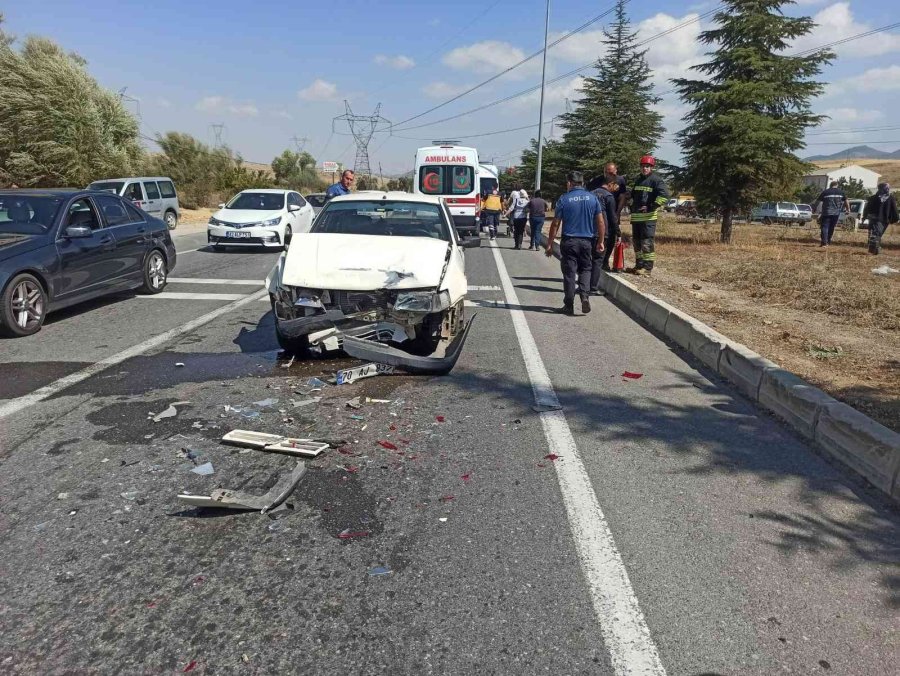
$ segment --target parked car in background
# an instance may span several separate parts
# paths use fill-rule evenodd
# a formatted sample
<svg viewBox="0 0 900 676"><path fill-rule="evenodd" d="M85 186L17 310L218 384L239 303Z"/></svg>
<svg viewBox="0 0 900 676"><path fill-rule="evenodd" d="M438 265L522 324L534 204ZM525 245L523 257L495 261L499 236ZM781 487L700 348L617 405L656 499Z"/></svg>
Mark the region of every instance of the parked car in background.
<svg viewBox="0 0 900 676"><path fill-rule="evenodd" d="M286 250L291 234L309 232L314 218L314 208L298 192L279 189L250 189L238 193L226 204L219 204L220 208L208 221L208 242L215 247L228 246L281 247Z"/></svg>
<svg viewBox="0 0 900 676"><path fill-rule="evenodd" d="M776 223L789 224L793 223L802 224L803 220L796 204L789 202L766 202L757 206L751 212L750 221L760 221L766 225Z"/></svg>
<svg viewBox="0 0 900 676"><path fill-rule="evenodd" d="M811 205L803 204L798 204L796 205L800 218L800 223L803 224L807 223L813 220L813 211Z"/></svg>
<svg viewBox="0 0 900 676"><path fill-rule="evenodd" d="M156 294L165 288L168 276L176 262L176 251L166 223L138 209L128 200L108 192L48 190L0 190L0 333L15 337L27 336L39 331L48 313L98 296L130 289L140 289L143 293Z"/></svg>
<svg viewBox="0 0 900 676"><path fill-rule="evenodd" d="M395 192L363 191L330 199L308 234L293 235L290 249L281 256L266 280L274 314L276 339L285 351L304 356L312 348L322 351L342 349L353 357L423 373L445 373L452 369L461 351L470 324L465 321L466 274L463 248L480 246L479 236L461 240L446 202L441 197Z"/></svg>
<svg viewBox="0 0 900 676"><path fill-rule="evenodd" d="M866 199L849 199L850 213L842 212L839 222L840 225L854 231L860 228L868 228L868 219L863 220L862 215L866 203Z"/></svg>
<svg viewBox="0 0 900 676"><path fill-rule="evenodd" d="M126 178L104 179L92 182L87 189L91 190L108 191L130 200L138 207L150 215L166 222L169 229L175 229L180 218L181 212L174 183L169 177L130 177Z"/></svg>
<svg viewBox="0 0 900 676"><path fill-rule="evenodd" d="M326 193L314 193L306 196L306 199L313 208L316 217L321 211L327 201L327 197Z"/></svg>

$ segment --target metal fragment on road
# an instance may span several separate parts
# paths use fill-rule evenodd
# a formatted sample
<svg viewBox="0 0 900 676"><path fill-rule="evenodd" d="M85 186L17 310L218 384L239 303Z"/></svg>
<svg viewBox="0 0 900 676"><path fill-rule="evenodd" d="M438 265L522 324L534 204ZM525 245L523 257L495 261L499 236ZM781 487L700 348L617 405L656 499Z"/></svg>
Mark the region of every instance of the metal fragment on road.
<svg viewBox="0 0 900 676"><path fill-rule="evenodd" d="M283 476L273 488L262 496L255 496L248 493L226 489L216 489L208 496L181 494L177 496L178 501L192 506L259 511L264 514L281 506L293 492L307 471L305 462L300 461L290 475Z"/></svg>
<svg viewBox="0 0 900 676"><path fill-rule="evenodd" d="M246 430L232 430L223 436L221 440L224 444L257 449L262 449L266 446L277 443L286 438L282 435L278 435Z"/></svg>
<svg viewBox="0 0 900 676"><path fill-rule="evenodd" d="M309 458L315 457L326 450L330 444L325 440L316 440L300 438L294 438L271 434L244 430L233 430L222 437L222 443L235 446L240 446L262 451Z"/></svg>
<svg viewBox="0 0 900 676"><path fill-rule="evenodd" d="M278 443L267 446L260 450L267 452L271 452L295 456L312 458L316 457L329 448L328 444L317 442L307 439L300 439L286 438Z"/></svg>
<svg viewBox="0 0 900 676"><path fill-rule="evenodd" d="M215 472L211 462L206 462L191 469L191 472L200 475L211 475Z"/></svg>
<svg viewBox="0 0 900 676"><path fill-rule="evenodd" d="M152 419L155 422L159 422L164 419L174 417L178 414L177 407L189 404L189 401L179 401L173 403L163 411L153 416Z"/></svg>
<svg viewBox="0 0 900 676"><path fill-rule="evenodd" d="M340 370L335 374L336 385L349 384L361 379L372 377L379 375L392 375L395 371L394 367L389 365L377 363L370 363L361 366Z"/></svg>

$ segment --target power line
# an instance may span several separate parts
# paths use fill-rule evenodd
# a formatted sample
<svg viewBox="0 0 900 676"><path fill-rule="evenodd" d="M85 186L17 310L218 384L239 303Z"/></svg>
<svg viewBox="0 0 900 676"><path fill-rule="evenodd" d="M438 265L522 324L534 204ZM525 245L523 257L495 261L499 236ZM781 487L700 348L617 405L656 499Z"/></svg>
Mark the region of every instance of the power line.
<svg viewBox="0 0 900 676"><path fill-rule="evenodd" d="M467 135L451 134L445 135L454 139L462 139L477 138L515 132L538 127L536 123L525 125L519 127ZM412 137L396 135L392 135L386 138L397 138L406 140L429 141L433 139L426 137ZM544 125L552 124L558 115L552 119L544 122Z"/></svg>
<svg viewBox="0 0 900 676"><path fill-rule="evenodd" d="M396 126L401 126L435 111L471 93L508 73L543 53L544 49L542 48L509 67L476 85L425 111L399 122ZM547 49L552 48L597 22L615 10L615 5L567 33L548 45ZM631 0L625 0L626 3Z"/></svg>

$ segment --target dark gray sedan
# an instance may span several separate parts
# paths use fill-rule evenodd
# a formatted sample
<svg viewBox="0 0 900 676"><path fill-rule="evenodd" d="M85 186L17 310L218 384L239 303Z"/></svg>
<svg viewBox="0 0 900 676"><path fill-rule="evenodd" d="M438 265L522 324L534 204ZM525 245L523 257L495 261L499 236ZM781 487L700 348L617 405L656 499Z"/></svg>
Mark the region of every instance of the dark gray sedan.
<svg viewBox="0 0 900 676"><path fill-rule="evenodd" d="M50 190L0 190L0 333L14 338L39 332L48 312L111 293L134 289L150 294L161 293L176 262L176 251L166 223L142 211L128 201L107 192Z"/></svg>

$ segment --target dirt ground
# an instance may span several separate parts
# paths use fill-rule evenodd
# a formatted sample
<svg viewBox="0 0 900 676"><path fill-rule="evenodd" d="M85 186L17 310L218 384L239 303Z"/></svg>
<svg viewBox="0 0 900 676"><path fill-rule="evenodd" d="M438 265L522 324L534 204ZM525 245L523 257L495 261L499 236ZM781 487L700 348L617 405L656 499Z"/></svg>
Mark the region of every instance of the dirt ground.
<svg viewBox="0 0 900 676"><path fill-rule="evenodd" d="M884 265L900 270L900 234L896 225L889 227L882 255L872 256L865 251L866 231L837 233L830 248L819 248L817 227L782 227L736 224L734 245L722 245L717 242L719 224L680 224L667 214L658 227L657 262L652 278L629 277L641 287L749 347L894 430L900 432L900 272L885 276L873 274L872 269ZM633 250L626 255L627 266L633 265ZM622 231L628 234L631 229L626 218Z"/></svg>

